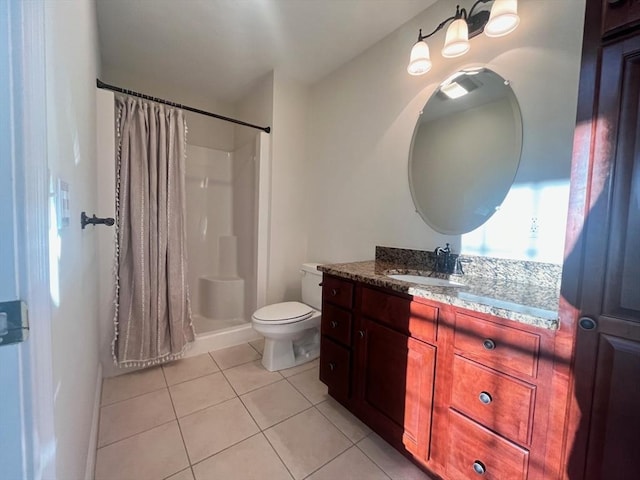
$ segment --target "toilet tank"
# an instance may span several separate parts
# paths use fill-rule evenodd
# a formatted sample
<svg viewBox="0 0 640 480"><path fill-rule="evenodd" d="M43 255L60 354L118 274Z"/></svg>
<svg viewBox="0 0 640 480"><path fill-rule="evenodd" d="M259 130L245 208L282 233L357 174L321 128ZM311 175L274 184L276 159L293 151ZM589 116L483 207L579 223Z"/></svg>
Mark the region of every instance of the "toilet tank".
<svg viewBox="0 0 640 480"><path fill-rule="evenodd" d="M301 273L302 295L302 302L318 310L321 310L322 296L322 288L320 284L322 280L322 272L317 270L318 263L306 263L302 265Z"/></svg>

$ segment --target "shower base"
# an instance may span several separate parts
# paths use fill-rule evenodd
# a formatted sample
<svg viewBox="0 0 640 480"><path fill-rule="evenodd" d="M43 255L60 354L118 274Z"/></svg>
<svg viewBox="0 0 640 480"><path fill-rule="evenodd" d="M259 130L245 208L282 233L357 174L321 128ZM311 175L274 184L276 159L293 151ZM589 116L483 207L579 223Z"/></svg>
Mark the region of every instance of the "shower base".
<svg viewBox="0 0 640 480"><path fill-rule="evenodd" d="M185 353L185 357L190 357L206 353L210 351L221 349L260 339L263 337L252 328L251 323L240 319L230 320L212 320L198 315L194 315L193 320L196 333L196 338L190 349ZM204 331L199 334L198 325L199 318L216 324L216 331ZM225 328L220 328L223 324Z"/></svg>

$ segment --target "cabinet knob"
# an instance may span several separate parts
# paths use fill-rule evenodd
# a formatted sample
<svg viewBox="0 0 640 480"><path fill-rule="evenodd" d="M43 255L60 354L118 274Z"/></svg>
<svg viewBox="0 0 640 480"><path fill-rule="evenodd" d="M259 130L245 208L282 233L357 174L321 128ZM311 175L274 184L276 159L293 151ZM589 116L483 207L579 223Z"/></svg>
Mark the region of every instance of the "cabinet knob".
<svg viewBox="0 0 640 480"><path fill-rule="evenodd" d="M483 340L483 347L487 350L493 350L496 348L496 344L495 343L492 339L488 338Z"/></svg>
<svg viewBox="0 0 640 480"><path fill-rule="evenodd" d="M581 329L589 331L590 330L594 330L597 326L597 322L593 319L589 317L581 317L578 322Z"/></svg>
<svg viewBox="0 0 640 480"><path fill-rule="evenodd" d="M475 460L473 464L473 468L474 472L480 475L484 475L486 472L486 468L484 464L478 460Z"/></svg>
<svg viewBox="0 0 640 480"><path fill-rule="evenodd" d="M330 361L329 366L330 371L334 371L336 367L336 364L332 362L331 363Z"/></svg>
<svg viewBox="0 0 640 480"><path fill-rule="evenodd" d="M335 288L331 290L331 294L332 296L336 296L338 293L338 289L335 289Z"/></svg>
<svg viewBox="0 0 640 480"><path fill-rule="evenodd" d="M358 333L360 338L364 338L365 334L366 333L362 330L359 330Z"/></svg>
<svg viewBox="0 0 640 480"><path fill-rule="evenodd" d="M333 319L330 323L331 328L337 328L338 324L338 322L334 320Z"/></svg>
<svg viewBox="0 0 640 480"><path fill-rule="evenodd" d="M486 405L489 405L492 401L492 397L488 392L484 391L483 391L479 394L479 398L478 396L480 402Z"/></svg>

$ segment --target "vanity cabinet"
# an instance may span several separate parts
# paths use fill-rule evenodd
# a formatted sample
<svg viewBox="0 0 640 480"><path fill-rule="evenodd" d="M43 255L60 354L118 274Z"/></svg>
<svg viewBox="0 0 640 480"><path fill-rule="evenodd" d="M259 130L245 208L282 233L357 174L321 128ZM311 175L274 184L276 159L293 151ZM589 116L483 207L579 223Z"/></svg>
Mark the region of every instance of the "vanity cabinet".
<svg viewBox="0 0 640 480"><path fill-rule="evenodd" d="M482 477L495 479L544 479L543 471L548 415L550 362L545 360L543 353L552 350L553 336L552 332L473 312L358 282L334 277L325 273L323 281L323 306L320 370L320 379L328 385L329 393L391 444L426 470L445 479L472 479ZM338 292L352 292L344 297Z"/></svg>
<svg viewBox="0 0 640 480"><path fill-rule="evenodd" d="M443 460L446 479L474 479L483 476L494 479L522 479L545 478L543 468L546 443L546 408L548 404L550 363L544 359L542 352L552 350L553 336L551 332L507 321L488 315L454 308L443 322L441 364L440 401L447 409L446 418L438 423L440 432L434 441L446 446Z"/></svg>
<svg viewBox="0 0 640 480"><path fill-rule="evenodd" d="M353 319L354 283L334 277L324 275L322 285L322 309L320 363L320 380L328 386L329 394L341 402L347 404L350 400L352 392L351 383L351 374L353 358L351 348L352 341Z"/></svg>
<svg viewBox="0 0 640 480"><path fill-rule="evenodd" d="M362 286L357 289L360 309L357 321L356 361L353 378L356 394L355 407L361 418L397 448L404 448L423 462L427 462L429 454L435 371L436 347L424 341L424 336L434 338L438 311L432 308L430 316L418 318L411 314L419 308L412 308L411 300ZM411 331L413 325L418 335L412 336ZM424 323L423 328L417 328L420 323Z"/></svg>

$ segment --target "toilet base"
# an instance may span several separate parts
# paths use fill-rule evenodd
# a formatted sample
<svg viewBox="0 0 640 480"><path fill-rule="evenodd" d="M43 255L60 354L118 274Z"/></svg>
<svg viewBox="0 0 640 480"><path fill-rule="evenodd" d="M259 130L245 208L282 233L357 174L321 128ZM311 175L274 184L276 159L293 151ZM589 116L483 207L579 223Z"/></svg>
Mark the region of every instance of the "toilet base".
<svg viewBox="0 0 640 480"><path fill-rule="evenodd" d="M308 362L318 358L320 354L319 332L316 328L308 330L303 337L297 340L285 339L277 339L265 338L265 342L262 360L262 365L269 371L276 371L294 367Z"/></svg>

